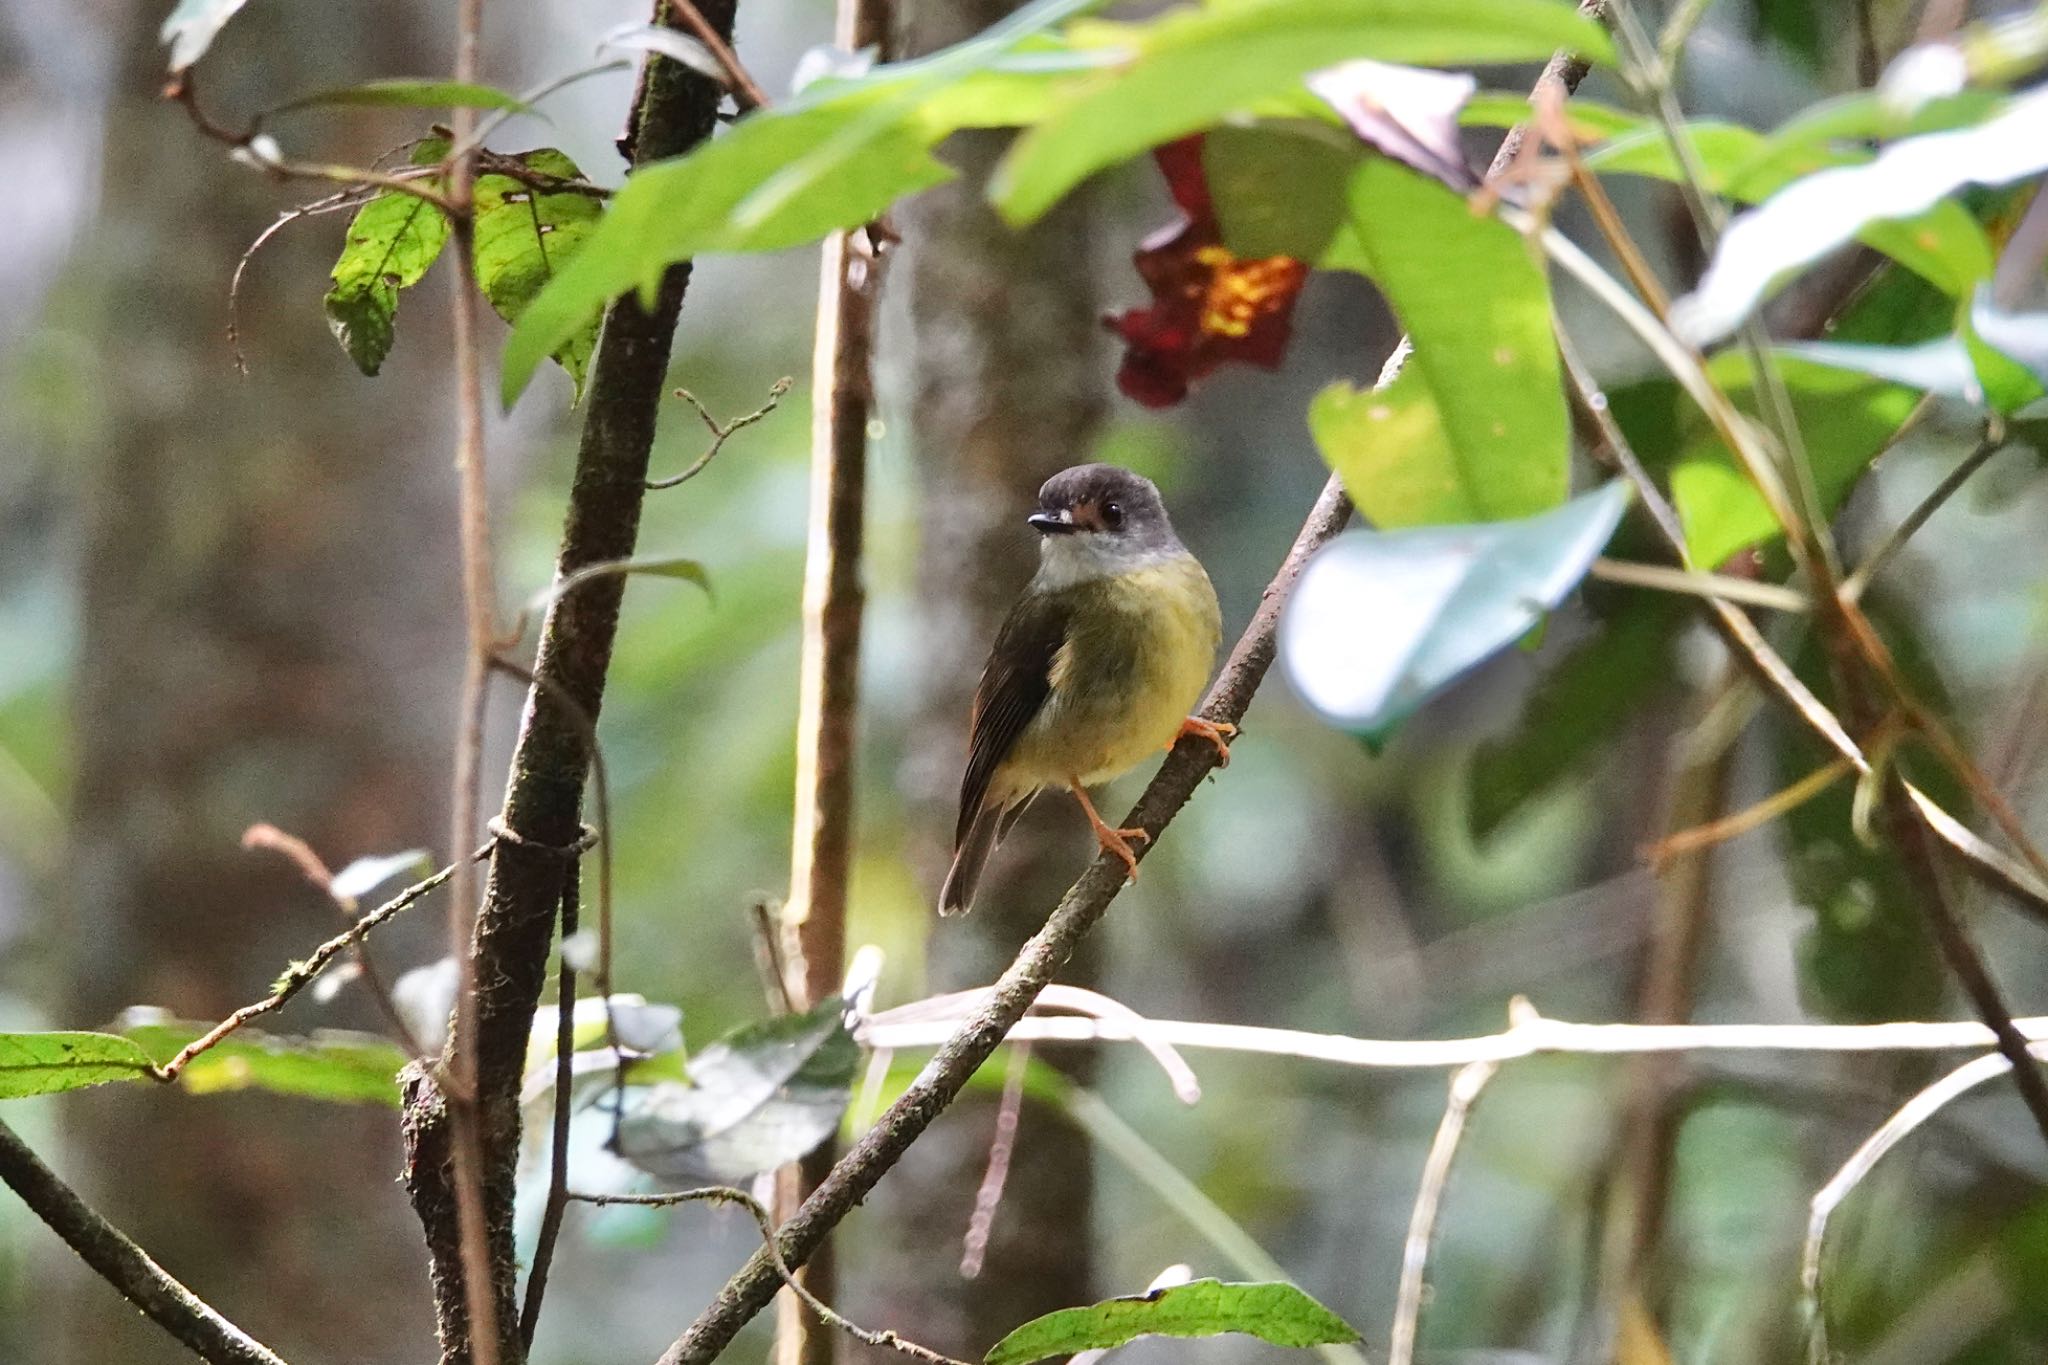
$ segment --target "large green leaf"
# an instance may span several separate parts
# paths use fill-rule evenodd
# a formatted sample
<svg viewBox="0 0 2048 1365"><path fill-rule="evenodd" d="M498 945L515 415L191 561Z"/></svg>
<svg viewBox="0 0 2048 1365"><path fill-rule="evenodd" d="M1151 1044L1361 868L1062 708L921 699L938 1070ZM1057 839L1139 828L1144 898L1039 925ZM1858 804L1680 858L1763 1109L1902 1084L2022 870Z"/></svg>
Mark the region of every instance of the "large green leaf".
<svg viewBox="0 0 2048 1365"><path fill-rule="evenodd" d="M1518 521L1349 533L1325 547L1307 567L1280 626L1280 652L1298 693L1332 723L1376 739L1475 664L1524 635L1576 586L1614 530L1629 498L1625 485L1615 483L1540 515Z"/></svg>
<svg viewBox="0 0 2048 1365"><path fill-rule="evenodd" d="M1552 328L1548 284L1519 234L1493 218L1474 216L1463 198L1434 181L1385 160L1369 159L1352 177L1348 233L1357 260L1382 289L1415 343L1415 353L1395 385L1377 393L1334 384L1312 403L1309 424L1321 451L1365 515L1381 528L1520 518L1558 505L1568 489L1569 431Z"/></svg>
<svg viewBox="0 0 2048 1365"><path fill-rule="evenodd" d="M475 273L480 288L502 318L515 325L533 299L582 250L601 222L603 208L597 197L573 190L539 190L507 175L494 173L478 177L475 187ZM594 313L583 327L566 338L551 354L569 375L578 399L594 346L598 320ZM556 149L536 149L511 158L531 172L569 182L582 182L582 172L569 157Z"/></svg>
<svg viewBox="0 0 2048 1365"><path fill-rule="evenodd" d="M751 114L686 156L656 163L631 174L583 249L523 311L504 350L501 396L507 407L517 399L541 361L580 334L611 299L636 287L649 300L668 266L710 252L761 252L781 249L870 222L901 197L942 182L952 173L931 155L931 146L959 127L996 125L1036 116L1050 87L1094 59L1073 59L1042 31L1102 0L1039 0L972 40L919 61L883 66L861 77L819 80L790 102Z"/></svg>
<svg viewBox="0 0 2048 1365"><path fill-rule="evenodd" d="M197 1057L180 1074L180 1084L191 1093L202 1094L249 1089L333 1102L377 1104L395 1108L401 1103L396 1075L409 1058L403 1049L375 1035L337 1030L319 1030L306 1037L278 1036L244 1028ZM172 1020L155 1010L129 1010L119 1025L124 1036L160 1065L212 1026Z"/></svg>
<svg viewBox="0 0 2048 1365"><path fill-rule="evenodd" d="M386 189L358 210L348 229L346 245L332 272L332 285L323 302L331 331L364 375L376 376L392 345L399 292L420 282L446 244L450 223L438 208L414 194ZM446 141L434 138L420 143L414 154L414 164L432 164L447 153Z"/></svg>
<svg viewBox="0 0 2048 1365"><path fill-rule="evenodd" d="M1603 29L1565 4L1539 0L1276 0L1236 0L1230 3L1172 9L1148 23L1118 28L1112 44L1128 49L1129 62L1090 81L1058 111L1023 136L997 170L989 191L1001 214L1014 225L1033 223L1086 177L1176 138L1211 127L1274 97L1292 95L1312 72L1355 57L1414 64L1452 64L1540 60L1561 47L1600 61L1611 59L1611 47Z"/></svg>
<svg viewBox="0 0 2048 1365"><path fill-rule="evenodd" d="M1197 1338L1240 1332L1279 1346L1304 1347L1357 1341L1360 1335L1343 1319L1302 1290L1287 1283L1233 1283L1205 1279L1140 1295L1110 1299L1089 1306L1055 1311L1025 1323L997 1342L985 1356L986 1365L1022 1365L1056 1355L1115 1348L1145 1335Z"/></svg>
<svg viewBox="0 0 2048 1365"><path fill-rule="evenodd" d="M1920 400L1913 388L1795 356L1783 356L1777 362L1824 512L1833 512ZM1707 569L1718 565L1738 551L1782 534L1768 507L1701 414L1689 407L1682 416L1671 489L1694 562ZM1757 412L1754 376L1746 354L1731 350L1713 358L1707 368L1717 384L1748 414Z"/></svg>
<svg viewBox="0 0 2048 1365"><path fill-rule="evenodd" d="M54 1032L0 1034L0 1099L46 1094L115 1082L145 1079L151 1074L152 1060L136 1043L127 1038L105 1033L58 1031Z"/></svg>

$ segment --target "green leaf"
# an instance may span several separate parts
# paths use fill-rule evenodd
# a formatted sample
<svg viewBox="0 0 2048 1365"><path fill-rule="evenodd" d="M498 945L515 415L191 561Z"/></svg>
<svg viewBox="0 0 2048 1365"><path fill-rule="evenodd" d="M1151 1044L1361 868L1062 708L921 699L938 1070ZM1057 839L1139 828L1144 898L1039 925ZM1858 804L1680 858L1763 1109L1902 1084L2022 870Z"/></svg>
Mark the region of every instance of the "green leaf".
<svg viewBox="0 0 2048 1365"><path fill-rule="evenodd" d="M1354 1342L1359 1334L1343 1319L1297 1287L1284 1283L1233 1283L1204 1279L1140 1295L1106 1300L1087 1307L1059 1310L1029 1321L1002 1338L985 1356L986 1365L1016 1365L1080 1351L1114 1349L1147 1334L1191 1339L1240 1332L1279 1346L1301 1347Z"/></svg>
<svg viewBox="0 0 2048 1365"><path fill-rule="evenodd" d="M1346 534L1318 553L1306 569L1280 628L1280 651L1299 695L1333 724L1378 738L1440 690L1491 654L1523 637L1575 587L1612 534L1629 499L1625 485L1616 482L1538 516L1517 521Z"/></svg>
<svg viewBox="0 0 2048 1365"><path fill-rule="evenodd" d="M1558 505L1568 492L1569 431L1551 322L1548 284L1517 233L1495 219L1473 215L1463 198L1435 182L1384 160L1368 159L1352 178L1348 249L1383 291L1415 343L1415 353L1395 385L1377 393L1338 383L1318 394L1308 415L1316 443L1363 513L1377 526L1388 528L1523 517Z"/></svg>
<svg viewBox="0 0 2048 1365"><path fill-rule="evenodd" d="M195 1095L247 1089L342 1103L371 1103L395 1108L401 1103L396 1075L409 1058L402 1048L374 1035L336 1030L320 1030L307 1037L276 1036L244 1028L195 1058L180 1074L180 1084ZM119 1025L124 1038L161 1065L212 1026L172 1020L155 1010L129 1010Z"/></svg>
<svg viewBox="0 0 2048 1365"><path fill-rule="evenodd" d="M502 397L507 406L516 401L539 362L595 327L598 312L614 297L636 287L649 295L669 265L712 251L755 252L781 249L873 220L900 196L948 179L952 173L930 155L924 135L900 115L849 97L833 103L759 111L741 120L726 134L683 158L657 163L630 176L580 250L522 310L504 351ZM778 211L741 229L738 222L750 197L801 162L801 177L777 186Z"/></svg>
<svg viewBox="0 0 2048 1365"><path fill-rule="evenodd" d="M1586 772L1640 707L1671 684L1671 649L1682 628L1695 618L1691 607L1664 594L1632 591L1597 632L1550 666L1529 697L1524 714L1512 731L1480 746L1470 768L1470 815L1474 836L1483 839L1496 831L1537 795Z"/></svg>
<svg viewBox="0 0 2048 1365"><path fill-rule="evenodd" d="M53 1032L0 1034L0 1099L47 1094L114 1082L148 1079L152 1069L152 1059L130 1039L105 1033L60 1031Z"/></svg>
<svg viewBox="0 0 2048 1365"><path fill-rule="evenodd" d="M478 176L475 188L475 274L480 288L502 318L515 325L537 294L586 246L601 221L604 207L595 195L572 190L540 190L508 175L495 173ZM598 318L594 313L583 327L565 338L551 354L570 377L578 400L596 341ZM582 172L569 157L556 149L537 149L510 158L529 171L563 181L583 182Z"/></svg>
<svg viewBox="0 0 2048 1365"><path fill-rule="evenodd" d="M169 69L173 74L186 70L201 58L224 26L248 0L181 0L162 25L159 34L159 42L170 46Z"/></svg>
<svg viewBox="0 0 2048 1365"><path fill-rule="evenodd" d="M665 1082L629 1090L614 1145L618 1155L649 1173L667 1179L738 1180L802 1157L835 1131L851 1097L851 1084L862 1054L845 1023L845 1002L835 996L802 1015L784 1016L744 1026L703 1050L687 1065L688 1082Z"/></svg>
<svg viewBox="0 0 2048 1365"><path fill-rule="evenodd" d="M1094 7L1102 0L1037 0L971 40L921 60L880 67L863 77L819 80L793 101L753 113L690 154L642 168L628 178L585 248L523 312L504 350L500 398L509 408L542 360L576 336L613 298L636 287L649 302L668 266L710 252L776 251L872 221L898 199L952 177L929 148L958 127L994 125L1036 115L1050 86L1093 61L1074 59L1042 33L1045 28Z"/></svg>
<svg viewBox="0 0 2048 1365"><path fill-rule="evenodd" d="M363 206L350 223L345 247L332 272L332 286L323 301L331 332L365 376L376 376L392 346L399 292L418 283L442 251L449 233L449 222L438 208L413 194L386 189ZM447 144L439 138L425 140L415 149L414 164L432 164L446 154Z"/></svg>
<svg viewBox="0 0 2048 1365"><path fill-rule="evenodd" d="M1146 23L1120 27L1116 45L1129 47L1130 60L1122 69L1104 72L1018 141L993 176L989 195L1012 225L1031 224L1088 176L1176 138L1209 128L1268 99L1293 95L1309 74L1354 57L1430 65L1541 60L1559 48L1570 48L1597 62L1611 61L1612 48L1603 30L1565 4L1541 0L1464 0L1453 6L1434 0L1236 0L1230 3L1173 9Z"/></svg>
<svg viewBox="0 0 2048 1365"><path fill-rule="evenodd" d="M509 93L485 84L440 80L400 78L377 80L350 86L321 90L299 97L272 111L279 114L310 107L329 106L350 106L432 108L467 107L533 113L531 104Z"/></svg>
<svg viewBox="0 0 2048 1365"><path fill-rule="evenodd" d="M1920 400L1914 389L1794 356L1781 357L1778 364L1824 511L1832 512ZM1763 500L1701 415L1690 409L1681 418L1677 461L1671 477L1671 490L1694 562L1709 570L1750 545L1774 539L1782 532ZM1711 376L1745 413L1756 414L1755 384L1746 353L1731 350L1714 357L1707 366Z"/></svg>
<svg viewBox="0 0 2048 1365"><path fill-rule="evenodd" d="M1244 127L1224 127L1207 134L1202 143L1203 168L1225 247L1245 260L1285 256L1312 263L1321 262L1349 213L1348 185L1364 154L1351 139L1338 140L1329 130L1313 124L1260 124Z"/></svg>

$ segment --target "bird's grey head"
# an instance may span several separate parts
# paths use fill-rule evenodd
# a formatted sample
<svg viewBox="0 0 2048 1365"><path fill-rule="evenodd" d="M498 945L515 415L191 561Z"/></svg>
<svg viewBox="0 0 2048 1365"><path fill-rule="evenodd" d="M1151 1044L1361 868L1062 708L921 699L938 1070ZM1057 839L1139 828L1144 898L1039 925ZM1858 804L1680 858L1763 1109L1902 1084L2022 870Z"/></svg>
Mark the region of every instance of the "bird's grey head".
<svg viewBox="0 0 2048 1365"><path fill-rule="evenodd" d="M1144 477L1114 465L1095 463L1071 467L1049 478L1040 489L1037 508L1026 520L1041 535L1041 585L1081 581L1186 553L1176 537L1157 487Z"/></svg>

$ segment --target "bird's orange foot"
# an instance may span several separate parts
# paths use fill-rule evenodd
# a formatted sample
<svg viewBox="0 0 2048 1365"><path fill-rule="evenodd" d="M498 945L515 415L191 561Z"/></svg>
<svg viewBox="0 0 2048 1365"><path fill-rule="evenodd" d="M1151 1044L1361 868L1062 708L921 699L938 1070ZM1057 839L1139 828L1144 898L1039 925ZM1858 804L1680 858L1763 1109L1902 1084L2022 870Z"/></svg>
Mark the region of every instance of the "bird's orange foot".
<svg viewBox="0 0 2048 1365"><path fill-rule="evenodd" d="M1149 843L1151 835L1142 828L1118 828L1110 826L1102 819L1084 789L1077 780L1070 780L1069 787L1081 806L1102 849L1117 856L1126 866L1128 880L1135 882L1138 877L1138 860L1131 845L1133 841Z"/></svg>
<svg viewBox="0 0 2048 1365"><path fill-rule="evenodd" d="M1184 720L1175 737L1175 744L1179 739L1192 735L1209 742L1217 749L1219 767L1227 767L1230 761L1230 749L1227 740L1240 732L1236 725L1225 722L1212 722L1191 716Z"/></svg>
<svg viewBox="0 0 2048 1365"><path fill-rule="evenodd" d="M1145 843L1150 841L1151 835L1143 828L1114 828L1099 823L1095 828L1095 834L1102 849L1117 856L1126 866L1128 880L1134 883L1138 878L1138 861L1131 842Z"/></svg>

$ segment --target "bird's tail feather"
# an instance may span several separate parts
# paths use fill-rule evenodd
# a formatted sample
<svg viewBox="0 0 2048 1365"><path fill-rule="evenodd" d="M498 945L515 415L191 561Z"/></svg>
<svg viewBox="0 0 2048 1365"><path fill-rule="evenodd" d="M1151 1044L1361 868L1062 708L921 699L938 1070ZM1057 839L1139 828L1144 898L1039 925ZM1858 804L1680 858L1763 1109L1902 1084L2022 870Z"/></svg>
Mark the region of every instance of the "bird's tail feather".
<svg viewBox="0 0 2048 1365"><path fill-rule="evenodd" d="M938 909L941 916L963 915L971 908L976 888L984 868L1000 837L1004 811L1002 807L994 803L986 803L980 808L963 836L958 842L952 863L941 890Z"/></svg>

